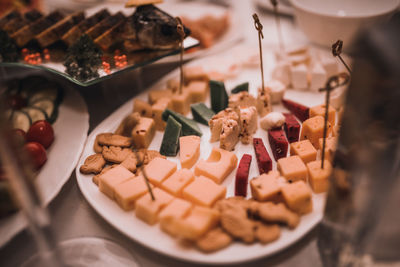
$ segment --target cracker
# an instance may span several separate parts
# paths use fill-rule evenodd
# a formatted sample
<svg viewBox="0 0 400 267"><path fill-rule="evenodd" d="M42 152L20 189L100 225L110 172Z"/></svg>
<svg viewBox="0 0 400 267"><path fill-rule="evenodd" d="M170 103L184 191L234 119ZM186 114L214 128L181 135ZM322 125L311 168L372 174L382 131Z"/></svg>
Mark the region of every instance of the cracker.
<svg viewBox="0 0 400 267"><path fill-rule="evenodd" d="M102 135L98 135L98 141L99 145L108 146L125 147L129 147L132 145L132 141L131 138L120 135L110 133L106 133Z"/></svg>
<svg viewBox="0 0 400 267"><path fill-rule="evenodd" d="M102 154L94 154L89 156L85 159L85 160L83 165L80 168L80 172L84 174L88 174L92 173L96 174L100 173L106 163L106 162L103 157Z"/></svg>
<svg viewBox="0 0 400 267"><path fill-rule="evenodd" d="M285 223L291 229L292 229L296 228L299 223L300 219L299 215L291 211L282 203L275 204L272 202L267 202L260 204L258 208L258 214L261 219L266 222L271 223Z"/></svg>
<svg viewBox="0 0 400 267"><path fill-rule="evenodd" d="M250 243L254 242L255 238L254 231L254 222L250 220L247 216L246 210L241 207L234 208L229 208L222 211L220 219L221 225L224 230L232 236L241 240L246 243Z"/></svg>
<svg viewBox="0 0 400 267"><path fill-rule="evenodd" d="M101 133L97 135L94 142L93 147L93 151L94 149L95 153L102 153L103 147L103 146L99 144L98 140L100 136L107 134L108 133Z"/></svg>
<svg viewBox="0 0 400 267"><path fill-rule="evenodd" d="M111 147L104 146L103 149L102 154L105 160L109 162L116 163L121 163L131 154L133 154L133 151L131 149L127 148L123 148L114 146L109 146Z"/></svg>
<svg viewBox="0 0 400 267"><path fill-rule="evenodd" d="M262 244L266 244L272 242L276 240L280 237L280 227L276 224L265 224L261 222L257 222L256 224L255 235L258 241L259 240Z"/></svg>
<svg viewBox="0 0 400 267"><path fill-rule="evenodd" d="M128 169L128 170L132 172L136 172L137 167L136 167L138 162L137 161L136 155L132 152L126 158L126 159L121 162L121 165Z"/></svg>
<svg viewBox="0 0 400 267"><path fill-rule="evenodd" d="M226 247L230 244L232 243L233 239L230 235L225 232L222 228L218 227L211 230L203 236L203 237L196 241L196 246L201 250L208 253L217 251Z"/></svg>

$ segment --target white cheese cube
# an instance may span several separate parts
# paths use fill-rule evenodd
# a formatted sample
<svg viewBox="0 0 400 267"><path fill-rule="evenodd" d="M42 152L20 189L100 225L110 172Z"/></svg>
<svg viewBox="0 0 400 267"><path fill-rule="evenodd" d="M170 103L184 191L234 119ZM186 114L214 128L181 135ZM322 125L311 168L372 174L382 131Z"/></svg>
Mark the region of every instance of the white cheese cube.
<svg viewBox="0 0 400 267"><path fill-rule="evenodd" d="M335 88L337 89L331 91L330 96L330 103L334 108L338 110L341 106L342 107L345 101L346 96L347 88L346 86L342 86L338 88Z"/></svg>
<svg viewBox="0 0 400 267"><path fill-rule="evenodd" d="M277 80L272 80L267 83L267 87L271 88L270 89L270 93L271 99L272 104L279 104L281 101L284 95L286 88L286 86L281 82Z"/></svg>
<svg viewBox="0 0 400 267"><path fill-rule="evenodd" d="M285 122L285 117L282 113L278 112L272 112L260 119L260 127L263 129L268 131L269 130L275 128L281 127Z"/></svg>
<svg viewBox="0 0 400 267"><path fill-rule="evenodd" d="M326 84L327 78L327 73L322 65L318 63L316 63L311 67L310 74L310 89L313 91L317 91L321 88L324 88Z"/></svg>
<svg viewBox="0 0 400 267"><path fill-rule="evenodd" d="M306 90L308 87L307 71L307 67L305 64L301 64L299 65L290 67L291 81L293 89L298 90Z"/></svg>
<svg viewBox="0 0 400 267"><path fill-rule="evenodd" d="M330 77L337 74L339 70L338 69L338 63L336 59L331 54L330 56L326 55L320 55L320 61L325 70L327 74L327 78L329 79L329 77Z"/></svg>
<svg viewBox="0 0 400 267"><path fill-rule="evenodd" d="M290 85L291 80L290 79L290 62L286 61L279 61L273 70L272 73L272 79L279 81L286 86L286 87Z"/></svg>

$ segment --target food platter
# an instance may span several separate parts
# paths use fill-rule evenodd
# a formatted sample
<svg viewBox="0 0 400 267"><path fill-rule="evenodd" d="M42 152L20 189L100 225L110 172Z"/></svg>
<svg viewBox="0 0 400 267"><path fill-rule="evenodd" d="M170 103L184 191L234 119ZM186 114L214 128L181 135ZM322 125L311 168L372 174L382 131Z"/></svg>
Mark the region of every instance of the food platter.
<svg viewBox="0 0 400 267"><path fill-rule="evenodd" d="M62 187L70 177L73 170L78 160L85 143L89 126L89 116L85 102L78 92L70 87L64 85L65 96L59 107L59 114L57 119L53 126L55 134L55 138L54 142L47 151L47 163L40 169L36 178L36 184L42 199L43 205L48 205L60 191ZM21 213L19 212L0 220L0 248L27 225Z"/></svg>
<svg viewBox="0 0 400 267"><path fill-rule="evenodd" d="M247 245L237 242L222 250L209 254L203 253L191 247L184 246L163 232L156 226L150 226L134 216L134 211L124 212L117 204L101 193L92 181L92 175L85 175L79 172L79 168L83 163L86 157L93 154L93 143L97 134L104 132L113 132L124 117L132 112L132 100L129 100L100 124L89 136L76 170L76 175L79 187L84 196L93 208L109 223L126 236L151 249L160 253L182 260L201 263L214 264L220 264L239 263L271 255L280 251L293 244L306 234L322 220L325 201L325 193L312 194L313 211L301 217L300 223L295 230L282 229L281 236L278 240L266 245L257 244ZM225 84L228 90L239 83L249 81L249 92L254 94L261 83L258 68L240 70L238 76L227 80ZM324 100L324 95L320 93L303 92L286 90L285 99L291 99L308 106L322 104ZM204 67L213 68L226 68L226 64L235 63L231 60L239 60L239 57L234 59L221 55L205 58L192 62L188 65L200 65ZM203 134L201 141L200 158L207 159L213 147L218 147L218 143L209 143L210 132L208 127L198 124ZM145 101L149 91L163 88L167 80L178 76L180 72L174 71L143 93L136 97ZM255 157L252 145L237 144L235 153L239 159L245 152ZM222 183L227 189L227 197L234 195L234 171ZM159 151L163 136L162 132L157 132L149 148ZM262 138L264 143L268 144L267 132L259 128L254 136ZM254 159L250 169L249 179L259 175ZM266 62L274 62L274 55L269 51L265 53ZM274 104L273 111L284 111L283 106ZM168 157L168 159L175 162L179 165L179 160L175 157ZM276 169L276 162L273 160L273 169ZM267 146L267 150L271 154L270 146ZM209 98L205 103L209 106ZM271 73L268 67L266 73Z"/></svg>

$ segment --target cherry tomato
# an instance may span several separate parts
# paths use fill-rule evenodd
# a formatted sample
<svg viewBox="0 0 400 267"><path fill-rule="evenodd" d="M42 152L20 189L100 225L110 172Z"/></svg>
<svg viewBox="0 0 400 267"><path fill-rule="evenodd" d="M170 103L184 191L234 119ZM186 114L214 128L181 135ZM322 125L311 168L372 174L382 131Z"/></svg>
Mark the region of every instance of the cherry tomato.
<svg viewBox="0 0 400 267"><path fill-rule="evenodd" d="M51 145L54 140L54 132L52 127L51 124L44 120L40 120L32 124L28 131L26 135L26 140L29 142L37 142L41 144L46 148L47 148Z"/></svg>
<svg viewBox="0 0 400 267"><path fill-rule="evenodd" d="M17 110L22 108L26 106L27 105L26 100L26 99L19 95L15 94L8 96L8 105L10 108L17 109Z"/></svg>
<svg viewBox="0 0 400 267"><path fill-rule="evenodd" d="M32 160L33 165L36 170L40 169L44 164L47 160L46 150L45 149L40 143L36 142L27 142L24 146L24 148L30 156Z"/></svg>

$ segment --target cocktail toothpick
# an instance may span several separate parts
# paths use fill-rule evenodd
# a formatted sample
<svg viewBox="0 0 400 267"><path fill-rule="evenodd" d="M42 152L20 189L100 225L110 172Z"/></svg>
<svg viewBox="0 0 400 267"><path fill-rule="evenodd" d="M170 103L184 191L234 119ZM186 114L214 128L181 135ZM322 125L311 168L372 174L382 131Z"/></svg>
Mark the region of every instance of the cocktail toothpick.
<svg viewBox="0 0 400 267"><path fill-rule="evenodd" d="M343 41L341 40L337 40L332 46L332 52L333 56L338 57L342 63L346 68L351 75L352 72L350 68L345 62L341 56L342 49L343 45Z"/></svg>
<svg viewBox="0 0 400 267"><path fill-rule="evenodd" d="M276 0L270 0L270 1L273 6L275 19L276 23L278 38L280 48L283 52L284 48L283 37L281 27L280 20L278 12L278 1Z"/></svg>
<svg viewBox="0 0 400 267"><path fill-rule="evenodd" d="M261 71L262 89L263 91L264 89L264 83L263 66L262 48L261 39L263 39L264 38L262 30L263 28L263 26L260 21L257 14L255 12L253 15L254 23L255 27L258 32L259 45L260 63Z"/></svg>
<svg viewBox="0 0 400 267"><path fill-rule="evenodd" d="M180 37L180 75L179 90L179 94L182 94L182 89L184 81L183 68L183 58L184 48L183 43L185 35L184 28L184 27L180 18L178 17L176 17L177 23L177 31Z"/></svg>
<svg viewBox="0 0 400 267"><path fill-rule="evenodd" d="M325 112L324 123L323 138L323 142L321 160L321 169L325 168L324 167L325 152L326 144L327 128L328 118L329 108L330 96L330 92L335 89L348 83L350 79L350 77L347 73L343 72L337 75L330 77L326 84L325 88L318 89L320 90L318 91L326 91L325 104Z"/></svg>
<svg viewBox="0 0 400 267"><path fill-rule="evenodd" d="M142 160L141 158L136 150L133 150L133 151L135 154L137 161L137 169L139 169L143 175L148 191L151 197L152 201L155 201L155 198L152 189L150 185L149 180L144 167L144 154Z"/></svg>

